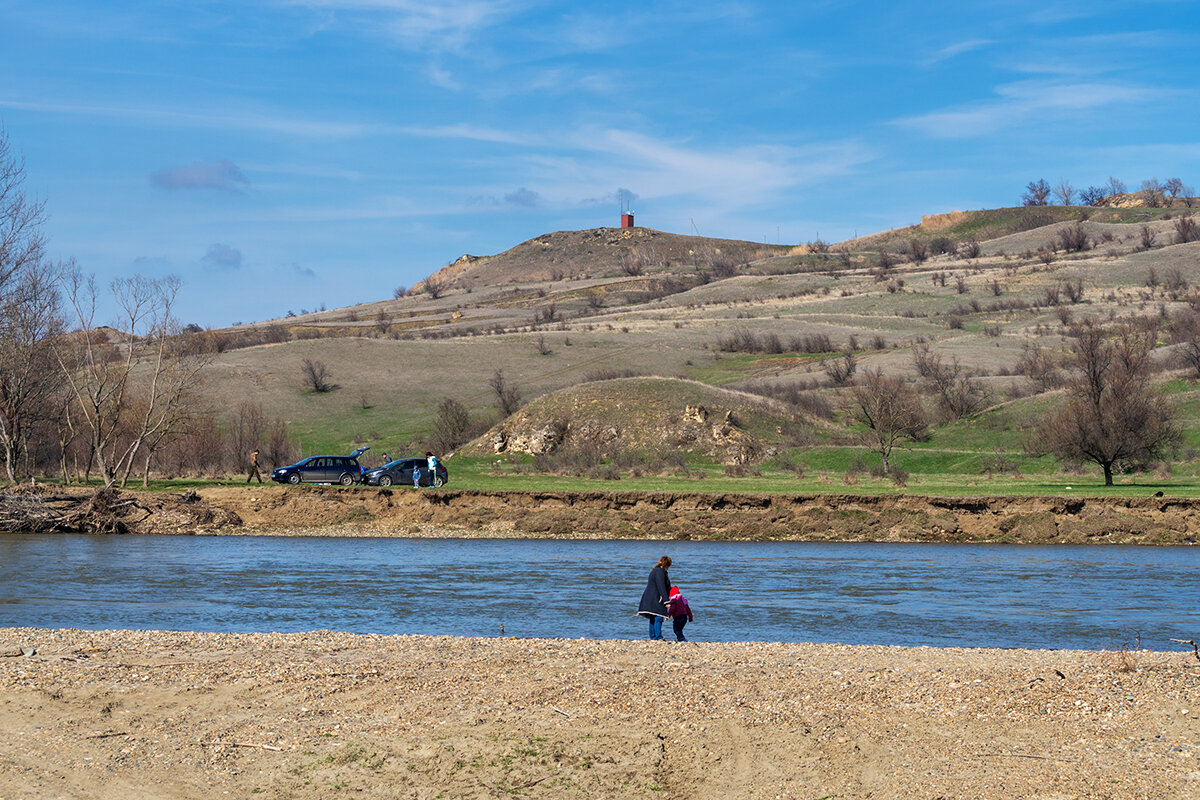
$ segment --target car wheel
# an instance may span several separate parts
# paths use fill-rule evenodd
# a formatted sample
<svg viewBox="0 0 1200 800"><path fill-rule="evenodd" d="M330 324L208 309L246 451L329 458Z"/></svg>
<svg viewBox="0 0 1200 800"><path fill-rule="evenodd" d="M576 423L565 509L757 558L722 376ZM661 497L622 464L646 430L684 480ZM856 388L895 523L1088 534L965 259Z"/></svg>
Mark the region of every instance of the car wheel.
<svg viewBox="0 0 1200 800"><path fill-rule="evenodd" d="M300 475L297 473L291 473L287 478L287 482L290 484L295 485L300 483L301 479Z"/></svg>
<svg viewBox="0 0 1200 800"><path fill-rule="evenodd" d="M435 476L433 480L433 486L436 488L441 488L445 482L441 476Z"/></svg>
<svg viewBox="0 0 1200 800"><path fill-rule="evenodd" d="M350 486L353 482L353 477L348 474L342 474L339 480L339 483L344 486Z"/></svg>
<svg viewBox="0 0 1200 800"><path fill-rule="evenodd" d="M388 475L384 475L379 478L379 485L385 487L392 486L392 477Z"/></svg>

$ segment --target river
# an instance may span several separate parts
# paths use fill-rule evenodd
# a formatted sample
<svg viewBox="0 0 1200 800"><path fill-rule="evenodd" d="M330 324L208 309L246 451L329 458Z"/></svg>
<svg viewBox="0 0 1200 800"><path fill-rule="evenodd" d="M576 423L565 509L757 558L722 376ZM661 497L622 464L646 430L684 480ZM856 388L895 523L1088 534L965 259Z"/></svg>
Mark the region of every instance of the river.
<svg viewBox="0 0 1200 800"><path fill-rule="evenodd" d="M1103 649L1140 646L1156 650L1175 649L1170 638L1193 639L1200 635L1200 553L1187 547L1066 546L768 542L679 542L211 536L187 537L0 534L0 626L66 627L251 632L333 629L360 633L592 638L641 638L647 625L633 616L650 568L662 553L673 557L672 579L689 599L696 618L686 632L695 641L768 641L927 646Z"/></svg>

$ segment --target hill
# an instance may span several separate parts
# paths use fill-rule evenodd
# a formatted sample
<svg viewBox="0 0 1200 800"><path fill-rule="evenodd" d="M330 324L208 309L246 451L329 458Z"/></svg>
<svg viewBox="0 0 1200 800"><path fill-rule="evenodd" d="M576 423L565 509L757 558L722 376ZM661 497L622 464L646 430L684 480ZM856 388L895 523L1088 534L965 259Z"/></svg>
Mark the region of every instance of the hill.
<svg viewBox="0 0 1200 800"><path fill-rule="evenodd" d="M419 291L431 281L444 288L462 288L533 282L571 280L641 274L645 271L683 265L708 266L724 263L743 265L753 260L785 252L789 248L742 241L678 235L645 228L601 228L579 231L559 231L534 238L494 256L463 255L416 286Z"/></svg>
<svg viewBox="0 0 1200 800"><path fill-rule="evenodd" d="M562 418L575 430L619 428L625 447L602 452L604 458L675 449L661 437L683 411L670 395L687 396L701 387L767 396L787 405L779 418L764 422L753 457L713 446L684 455L688 462L802 464L807 473L826 480L873 463L841 409L846 390L827 374L832 360L852 351L858 371L874 369L915 382L936 412L933 387L918 375L914 355L923 348L956 369L988 402L967 420L936 419L929 441L913 445L900 460L906 470L928 476L977 476L1003 468L1070 485L1055 463L1021 456L1024 429L1055 402L1052 390L1070 346L1069 325L1082 320L1153 319L1161 332L1159 362L1169 368L1200 280L1200 241L1186 209L1104 209L1044 207L990 210L926 217L921 224L837 245L776 248L742 242L733 263L696 254L728 255L725 242L607 229L549 234L492 257L440 271L445 284L370 304L212 332L218 350L204 387L218 418L227 419L249 398L281 417L304 452L343 451L364 443L392 453L424 448L443 400L452 399L467 409L474 430L493 428L515 443L505 454L535 449L520 443ZM1200 449L1200 395L1187 372L1163 373L1184 412L1188 446ZM491 380L499 373L527 401L523 417L501 420ZM304 386L301 367L305 358L328 364L336 390L317 394ZM630 271L616 266L617 256L668 245L690 258L663 257ZM650 388L673 403L667 416L643 415L635 398ZM947 252L914 252L911 242L946 238ZM468 449L473 458L495 460L493 439ZM728 401L695 397L687 404L728 411ZM1200 462L1185 453L1175 472L1193 476ZM789 418L804 420L797 433L774 434ZM545 274L555 264L569 264L574 272ZM669 381L605 380L619 375ZM592 404L582 399L600 391L610 393Z"/></svg>
<svg viewBox="0 0 1200 800"><path fill-rule="evenodd" d="M592 460L592 467L602 459L637 454L661 461L666 454L681 455L680 466L689 458L743 465L770 457L802 436L807 423L788 405L751 394L713 387L694 381L665 378L639 377L595 381L553 392L537 398L463 449L467 454L522 453L539 456L569 451Z"/></svg>

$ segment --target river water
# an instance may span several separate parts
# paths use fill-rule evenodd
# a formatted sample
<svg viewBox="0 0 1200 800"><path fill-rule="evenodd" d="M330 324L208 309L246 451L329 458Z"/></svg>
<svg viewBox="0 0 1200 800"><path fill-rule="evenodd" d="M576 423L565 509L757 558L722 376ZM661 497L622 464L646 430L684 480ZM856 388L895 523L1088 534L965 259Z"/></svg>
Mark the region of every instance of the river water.
<svg viewBox="0 0 1200 800"><path fill-rule="evenodd" d="M661 554L672 556L671 578L690 600L695 616L686 633L696 641L838 642L858 644L1099 649L1140 645L1155 650L1175 649L1170 640L1200 637L1200 551L1186 547L1042 546L768 542L663 542L385 538L93 536L0 534L0 626L68 627L253 632L329 629L363 633L592 638L638 638L646 636L646 622L633 616L651 567Z"/></svg>

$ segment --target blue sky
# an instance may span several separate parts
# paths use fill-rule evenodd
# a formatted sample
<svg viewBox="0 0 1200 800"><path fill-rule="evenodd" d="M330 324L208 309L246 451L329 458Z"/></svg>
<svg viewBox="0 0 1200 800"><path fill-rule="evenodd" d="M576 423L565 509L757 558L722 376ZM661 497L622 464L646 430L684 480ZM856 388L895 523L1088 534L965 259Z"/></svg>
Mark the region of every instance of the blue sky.
<svg viewBox="0 0 1200 800"><path fill-rule="evenodd" d="M185 280L179 308L183 321L215 326L390 297L394 286L413 284L462 253L491 254L548 231L618 225L622 197L629 198L639 224L671 232L785 243L837 239L918 222L922 213L1015 205L1029 179L1068 180L1080 188L1116 175L1132 187L1151 176L1200 186L1200 18L1193 0L894 2L555 3L536 0L107 0L7 0L0 11L0 121L26 161L27 186L47 201L50 250L100 277L177 274Z"/></svg>

